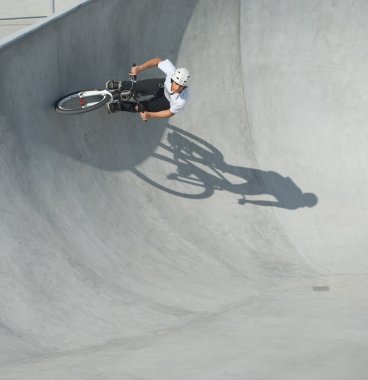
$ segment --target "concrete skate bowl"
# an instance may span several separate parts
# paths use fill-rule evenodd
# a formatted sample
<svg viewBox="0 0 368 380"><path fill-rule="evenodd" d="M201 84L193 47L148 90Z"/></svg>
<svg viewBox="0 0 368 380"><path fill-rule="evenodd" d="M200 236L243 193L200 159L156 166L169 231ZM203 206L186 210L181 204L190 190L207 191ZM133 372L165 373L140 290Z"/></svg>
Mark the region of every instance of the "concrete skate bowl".
<svg viewBox="0 0 368 380"><path fill-rule="evenodd" d="M0 379L326 379L366 379L368 346L367 257L367 143L368 5L363 1L182 1L177 0L147 1L93 0L54 17L20 35L1 41L0 54L1 240L0 265ZM82 88L101 87L108 78L124 79L132 62L141 63L155 56L171 59L175 64L186 66L192 71L191 100L185 112L167 121L142 122L138 115L123 113L108 115L104 109L78 116L57 115L52 106L63 95ZM141 77L160 76L156 69Z"/></svg>

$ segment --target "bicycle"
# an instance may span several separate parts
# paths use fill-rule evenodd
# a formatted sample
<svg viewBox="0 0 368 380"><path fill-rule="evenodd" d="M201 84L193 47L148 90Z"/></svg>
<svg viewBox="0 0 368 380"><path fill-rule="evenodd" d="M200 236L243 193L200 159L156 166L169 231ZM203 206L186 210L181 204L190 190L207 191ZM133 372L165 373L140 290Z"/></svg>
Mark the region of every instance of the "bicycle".
<svg viewBox="0 0 368 380"><path fill-rule="evenodd" d="M98 89L88 90L83 90L69 94L58 100L55 105L55 110L59 113L69 115L81 114L95 110L113 101L118 100L121 102L137 105L140 112L145 112L143 101L148 101L153 98L153 95L146 95L144 96L135 91L135 85L137 82L136 75L129 74L129 79L131 82L131 88L126 90L112 90L106 89L102 90ZM134 62L133 67L137 65Z"/></svg>

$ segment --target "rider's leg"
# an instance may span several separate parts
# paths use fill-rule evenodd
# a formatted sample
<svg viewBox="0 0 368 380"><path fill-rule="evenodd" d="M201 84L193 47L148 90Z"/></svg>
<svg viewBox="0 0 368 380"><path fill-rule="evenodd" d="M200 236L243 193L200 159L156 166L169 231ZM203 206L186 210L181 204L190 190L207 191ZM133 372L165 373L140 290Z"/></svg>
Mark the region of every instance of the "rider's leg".
<svg viewBox="0 0 368 380"><path fill-rule="evenodd" d="M134 86L135 91L143 95L154 95L158 92L161 87L162 89L165 79L166 78L156 78L152 79L137 81ZM120 90L124 91L132 89L132 81L122 81L110 80L106 82L106 89L113 90Z"/></svg>
<svg viewBox="0 0 368 380"><path fill-rule="evenodd" d="M165 80L164 78L156 78L152 79L148 79L139 81L137 81L134 87L135 92L140 94L143 95L152 95L157 96L159 92L163 87Z"/></svg>
<svg viewBox="0 0 368 380"><path fill-rule="evenodd" d="M149 79L136 82L134 87L134 91L139 94L145 96L149 95L153 95L153 98L148 101L143 101L142 104L144 110L151 112L156 112L170 108L170 104L165 95L163 86L165 79L163 78L157 78L153 79ZM118 107L112 106L114 110L109 112L123 111L132 112L140 112L138 105L122 101L120 101ZM131 81L125 81L123 82L119 82L118 86L120 91L130 90L132 86Z"/></svg>
<svg viewBox="0 0 368 380"><path fill-rule="evenodd" d="M134 89L135 92L144 96L151 95L156 95L161 88L162 88L165 80L164 78L156 78L152 79L148 79L135 82ZM132 89L132 82L130 81L117 82L115 81L111 81L109 82L114 82L114 86L120 90L123 91L128 91ZM115 83L119 83L118 85Z"/></svg>
<svg viewBox="0 0 368 380"><path fill-rule="evenodd" d="M169 109L170 107L170 103L167 99L164 93L164 89L162 88L161 88L153 99L147 102L143 102L146 111L151 112L157 112Z"/></svg>
<svg viewBox="0 0 368 380"><path fill-rule="evenodd" d="M158 112L164 110L170 109L170 104L164 95L163 97L154 98L153 100L149 101L145 101L141 102L141 108L138 104L121 101L116 101L110 102L111 106L108 107L109 112L123 111L136 113L137 112L141 112L142 110L150 112Z"/></svg>
<svg viewBox="0 0 368 380"><path fill-rule="evenodd" d="M135 109L135 104L133 103L125 103L118 100L110 102L107 105L107 109L109 113L114 113L118 111L134 112L138 112Z"/></svg>
<svg viewBox="0 0 368 380"><path fill-rule="evenodd" d="M164 94L164 89L163 87L164 79L149 79L140 81L136 83L135 88L136 92L142 95L153 95L153 98L148 101L141 102L144 110L151 112L156 112L170 108L170 103L166 98ZM142 110L136 105L132 109L131 105L123 102L121 102L124 111L133 112L139 112ZM132 84L127 81L122 82L121 89L129 89L128 86Z"/></svg>

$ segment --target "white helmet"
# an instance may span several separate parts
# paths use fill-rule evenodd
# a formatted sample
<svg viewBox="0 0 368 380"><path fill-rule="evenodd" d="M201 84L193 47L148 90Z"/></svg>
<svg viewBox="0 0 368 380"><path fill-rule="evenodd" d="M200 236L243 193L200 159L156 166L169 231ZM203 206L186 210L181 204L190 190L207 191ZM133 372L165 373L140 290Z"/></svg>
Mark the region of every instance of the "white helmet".
<svg viewBox="0 0 368 380"><path fill-rule="evenodd" d="M185 68L182 67L177 69L176 70L174 74L171 78L173 81L182 86L187 87L189 84L189 80L190 76L189 71Z"/></svg>

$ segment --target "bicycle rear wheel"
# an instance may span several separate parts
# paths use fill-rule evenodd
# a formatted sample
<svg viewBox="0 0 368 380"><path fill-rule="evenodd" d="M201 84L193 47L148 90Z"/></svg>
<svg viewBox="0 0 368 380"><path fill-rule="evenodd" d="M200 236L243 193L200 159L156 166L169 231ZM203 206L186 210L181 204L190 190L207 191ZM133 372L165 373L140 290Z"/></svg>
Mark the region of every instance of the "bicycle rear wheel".
<svg viewBox="0 0 368 380"><path fill-rule="evenodd" d="M107 91L97 90L87 90L70 94L62 98L56 103L55 108L56 111L63 114L79 114L89 112L98 108L102 106L112 100L112 96Z"/></svg>

